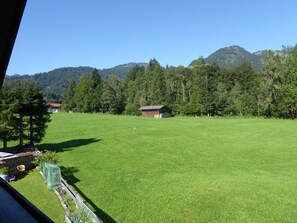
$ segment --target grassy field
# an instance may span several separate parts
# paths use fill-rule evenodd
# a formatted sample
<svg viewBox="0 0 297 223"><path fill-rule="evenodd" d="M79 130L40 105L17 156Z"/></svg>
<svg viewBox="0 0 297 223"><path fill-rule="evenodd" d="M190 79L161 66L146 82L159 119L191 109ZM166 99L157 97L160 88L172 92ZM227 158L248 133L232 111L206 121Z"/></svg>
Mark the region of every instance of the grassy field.
<svg viewBox="0 0 297 223"><path fill-rule="evenodd" d="M44 213L51 219L55 222L64 222L65 216L64 210L56 194L52 191L48 190L46 185L43 180L38 170L36 169L28 172L15 182L11 182L10 185L18 191L27 199L32 203Z"/></svg>
<svg viewBox="0 0 297 223"><path fill-rule="evenodd" d="M49 126L47 134L39 148L54 150L58 152L63 175L67 180L83 197L99 216L108 222L132 223L141 222L241 222L296 222L297 216L297 121L287 120L244 119L210 118L181 118L155 119L121 116L59 113L52 115L52 121Z"/></svg>

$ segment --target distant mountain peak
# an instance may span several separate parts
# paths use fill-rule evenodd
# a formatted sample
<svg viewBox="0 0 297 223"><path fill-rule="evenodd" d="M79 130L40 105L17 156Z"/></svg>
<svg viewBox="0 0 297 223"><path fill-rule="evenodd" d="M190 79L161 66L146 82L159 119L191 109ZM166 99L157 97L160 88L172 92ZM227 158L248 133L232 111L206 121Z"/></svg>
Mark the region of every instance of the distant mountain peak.
<svg viewBox="0 0 297 223"><path fill-rule="evenodd" d="M224 47L219 49L210 55L206 58L205 57L205 61L207 64L216 63L221 66L227 68L233 68L245 62L251 63L251 64L256 71L260 72L262 69L262 63L268 51L269 50L258 51L254 53L251 53L242 47L237 45L233 45L233 46ZM272 51L280 55L282 54L282 51ZM190 65L190 66L196 63L197 60L194 60Z"/></svg>
<svg viewBox="0 0 297 223"><path fill-rule="evenodd" d="M244 54L248 55L252 54L243 48L237 45L233 45L233 46L226 47L219 49L209 56L209 57L213 55L220 54L218 53L229 54L233 54L240 55Z"/></svg>
<svg viewBox="0 0 297 223"><path fill-rule="evenodd" d="M247 51L242 47L241 47L238 45L233 45L228 47L222 48L221 49L237 50L242 50Z"/></svg>

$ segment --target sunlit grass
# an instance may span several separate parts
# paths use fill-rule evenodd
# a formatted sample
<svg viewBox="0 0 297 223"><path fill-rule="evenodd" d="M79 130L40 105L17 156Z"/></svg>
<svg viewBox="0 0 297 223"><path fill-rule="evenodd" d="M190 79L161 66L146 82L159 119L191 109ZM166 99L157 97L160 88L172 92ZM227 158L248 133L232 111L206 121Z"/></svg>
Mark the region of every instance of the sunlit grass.
<svg viewBox="0 0 297 223"><path fill-rule="evenodd" d="M9 184L18 191L28 200L55 222L65 222L65 214L60 202L57 196L52 189L50 192L47 187L37 169L29 171L24 175L20 176L21 178L14 182L12 182Z"/></svg>
<svg viewBox="0 0 297 223"><path fill-rule="evenodd" d="M135 117L89 114L70 114L61 113L53 115L45 138L39 147L43 149L56 150L61 160L59 164L62 168L62 173L68 181L84 198L97 213L108 221L125 222L129 223L138 222L295 222L297 218L297 163L297 122L289 120L271 120L256 118L249 119L203 118L180 118L154 119Z"/></svg>

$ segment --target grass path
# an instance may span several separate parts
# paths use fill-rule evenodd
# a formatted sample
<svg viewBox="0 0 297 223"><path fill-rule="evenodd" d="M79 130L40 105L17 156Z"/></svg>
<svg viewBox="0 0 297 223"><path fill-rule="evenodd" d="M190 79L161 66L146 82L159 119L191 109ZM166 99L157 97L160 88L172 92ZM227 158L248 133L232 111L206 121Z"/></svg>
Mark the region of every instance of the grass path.
<svg viewBox="0 0 297 223"><path fill-rule="evenodd" d="M297 162L297 121L286 120L244 119L202 118L184 118L154 119L135 117L104 115L76 114L60 114L53 114L52 119L45 138L39 147L43 149L49 149L57 151L61 160L60 165L64 176L73 187L78 190L97 213L110 222L176 222L295 222L297 218ZM134 125L137 130L133 131Z"/></svg>
<svg viewBox="0 0 297 223"><path fill-rule="evenodd" d="M64 210L56 194L52 191L48 190L48 189L37 169L35 169L30 171L22 178L14 182L11 182L10 185L16 189L20 193L28 200L32 203L44 213L51 219L55 222L60 223L65 222L65 215Z"/></svg>

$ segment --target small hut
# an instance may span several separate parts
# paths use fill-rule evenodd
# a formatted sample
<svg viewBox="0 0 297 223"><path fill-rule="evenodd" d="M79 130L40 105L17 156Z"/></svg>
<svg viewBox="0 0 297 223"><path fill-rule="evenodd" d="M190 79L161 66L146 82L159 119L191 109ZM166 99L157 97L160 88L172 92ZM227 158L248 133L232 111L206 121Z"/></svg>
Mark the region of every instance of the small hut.
<svg viewBox="0 0 297 223"><path fill-rule="evenodd" d="M142 112L142 117L160 118L164 118L172 116L170 114L170 110L167 106L161 105L157 106L144 106L138 109Z"/></svg>

